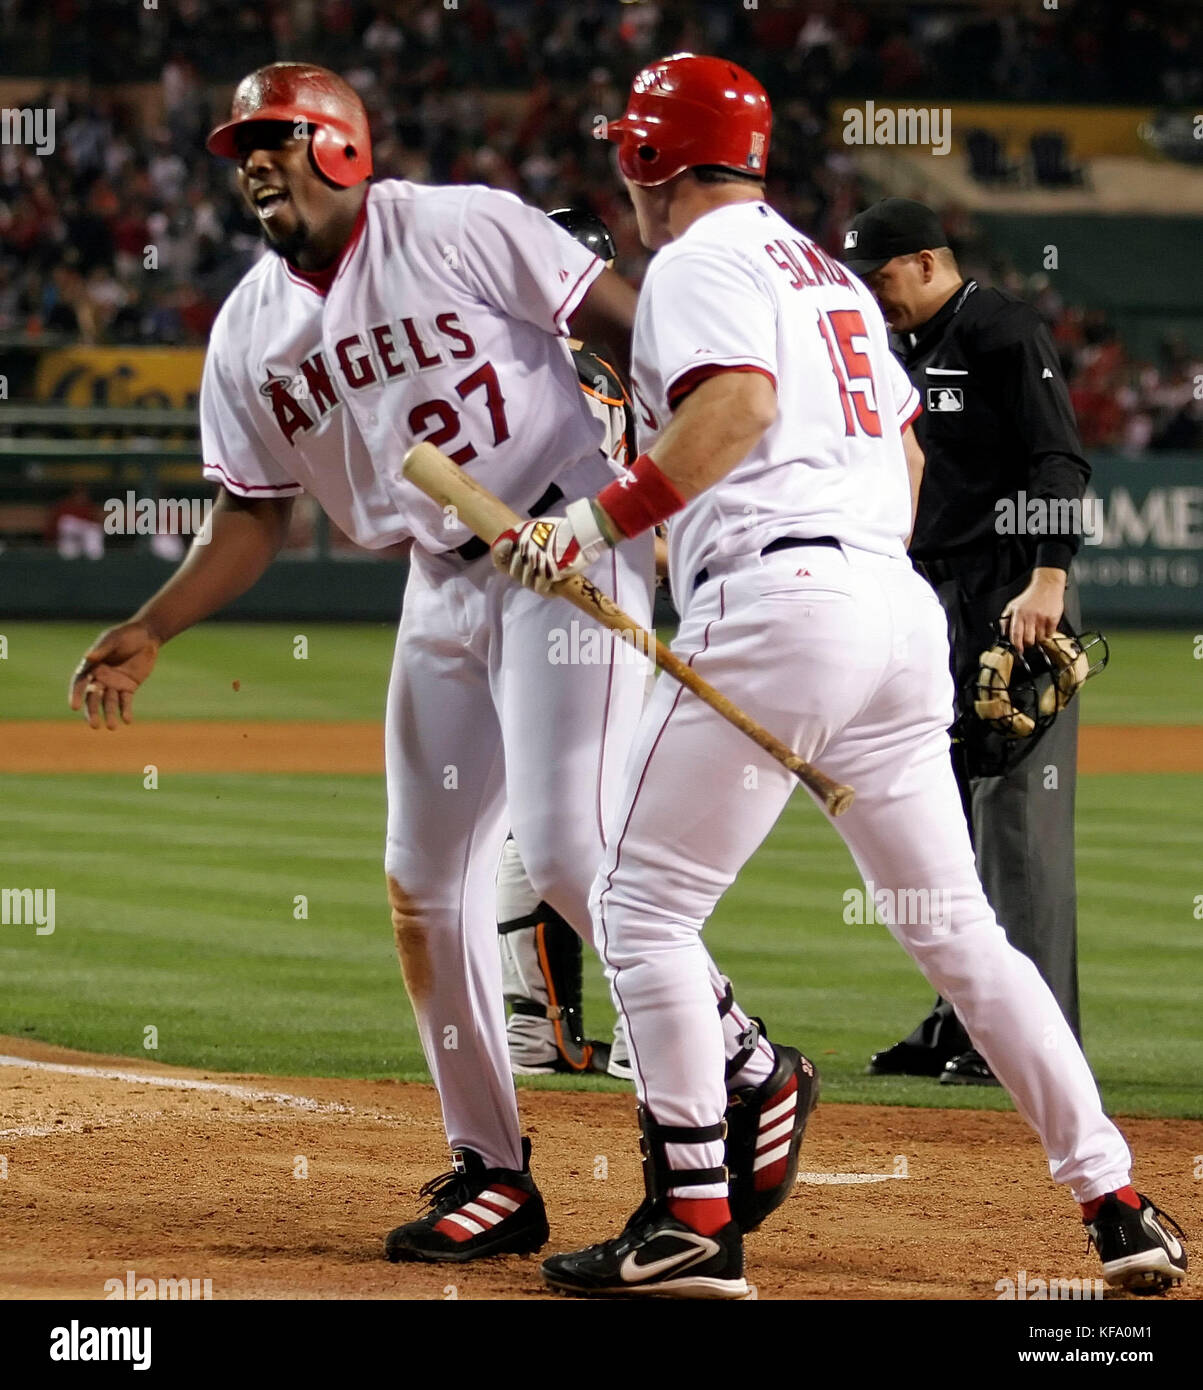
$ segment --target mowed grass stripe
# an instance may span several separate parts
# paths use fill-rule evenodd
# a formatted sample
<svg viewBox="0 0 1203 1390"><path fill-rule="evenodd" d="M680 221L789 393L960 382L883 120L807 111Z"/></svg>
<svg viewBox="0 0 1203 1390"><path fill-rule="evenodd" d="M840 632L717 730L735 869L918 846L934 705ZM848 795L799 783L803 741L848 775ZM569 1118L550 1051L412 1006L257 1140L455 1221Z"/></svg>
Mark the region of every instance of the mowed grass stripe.
<svg viewBox="0 0 1203 1390"><path fill-rule="evenodd" d="M179 636L162 650L152 678L137 695L139 719L370 720L382 718L395 638L395 624L258 624L209 622ZM1111 634L1111 666L1087 686L1081 697L1083 721L1094 724L1198 724L1203 706L1203 660L1196 660L1194 630L1114 630ZM0 716L17 720L66 716L65 690L69 674L99 630L99 624L5 622L9 657L0 663ZM296 637L306 638L306 660L295 660Z"/></svg>
<svg viewBox="0 0 1203 1390"><path fill-rule="evenodd" d="M37 938L31 928L5 928L0 947L0 1027L81 1047L137 1055L148 1024L159 1029L155 1060L243 1070L416 1074L421 1064L409 1010L400 986L382 884L379 779L242 778L180 778L170 793L114 788L110 778L77 780L110 783L108 802L82 826L72 812L71 779L57 779L56 798L63 820L35 883L56 888L56 932ZM37 867L38 841L48 836L45 807L37 825L8 827L21 837L22 864ZM293 919L296 894L308 898L308 920ZM84 856L61 852L73 842L94 847ZM215 787L224 788L216 817L211 806ZM239 812L224 826L221 807Z"/></svg>
<svg viewBox="0 0 1203 1390"><path fill-rule="evenodd" d="M57 889L57 932L38 938L30 927L0 927L0 1029L92 1050L140 1055L143 1026L159 1027L157 1059L216 1068L300 1074L424 1076L411 1015L399 983L381 880L383 801L378 777L172 777L170 787L149 793L119 777L8 778L4 790L7 881ZM907 1033L930 1004L931 991L883 926L844 923L844 892L859 881L847 851L801 793L717 911L706 940L750 1011L765 1015L774 1036L799 1043L816 1056L829 1100L998 1107L1009 1104L999 1093L863 1077L867 1054ZM1084 777L1079 794L1081 955L1087 1045L1110 1107L1132 1113L1199 1114L1203 1057L1196 1017L1203 981L1190 902L1199 888L1197 859L1115 842L1118 815L1203 836L1203 777ZM591 957L586 966L586 1014L592 1036L606 1036L611 1015L600 969ZM292 918L294 895L308 897L308 920Z"/></svg>
<svg viewBox="0 0 1203 1390"><path fill-rule="evenodd" d="M178 636L161 651L152 677L137 695L138 719L351 720L382 718L395 638L395 624L260 624L208 622ZM8 660L0 663L0 712L12 719L52 718L67 713L65 692L69 675L100 629L100 624L7 622L2 629L8 638Z"/></svg>

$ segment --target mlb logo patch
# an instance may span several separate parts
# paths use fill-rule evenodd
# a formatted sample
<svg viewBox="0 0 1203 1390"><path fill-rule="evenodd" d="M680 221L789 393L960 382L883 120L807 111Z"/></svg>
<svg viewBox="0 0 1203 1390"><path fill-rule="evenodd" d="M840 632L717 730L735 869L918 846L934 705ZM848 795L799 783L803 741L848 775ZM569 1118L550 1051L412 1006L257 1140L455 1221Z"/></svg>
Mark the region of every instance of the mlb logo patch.
<svg viewBox="0 0 1203 1390"><path fill-rule="evenodd" d="M859 233L857 229L852 229L846 232L844 243L844 249L849 250L854 249L857 245Z"/></svg>
<svg viewBox="0 0 1203 1390"><path fill-rule="evenodd" d="M963 392L962 388L944 387L927 387L927 408L929 412L936 413L962 412L964 408Z"/></svg>

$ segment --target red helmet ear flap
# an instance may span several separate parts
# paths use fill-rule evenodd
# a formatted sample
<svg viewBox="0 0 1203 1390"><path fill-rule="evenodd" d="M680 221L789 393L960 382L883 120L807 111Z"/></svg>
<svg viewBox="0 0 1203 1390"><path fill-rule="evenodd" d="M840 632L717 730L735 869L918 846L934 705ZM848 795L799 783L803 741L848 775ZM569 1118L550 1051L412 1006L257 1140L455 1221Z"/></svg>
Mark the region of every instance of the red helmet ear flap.
<svg viewBox="0 0 1203 1390"><path fill-rule="evenodd" d="M365 114L363 128L359 131L335 122L322 123L315 126L311 147L314 161L321 172L335 184L345 187L355 185L372 174L371 144Z"/></svg>

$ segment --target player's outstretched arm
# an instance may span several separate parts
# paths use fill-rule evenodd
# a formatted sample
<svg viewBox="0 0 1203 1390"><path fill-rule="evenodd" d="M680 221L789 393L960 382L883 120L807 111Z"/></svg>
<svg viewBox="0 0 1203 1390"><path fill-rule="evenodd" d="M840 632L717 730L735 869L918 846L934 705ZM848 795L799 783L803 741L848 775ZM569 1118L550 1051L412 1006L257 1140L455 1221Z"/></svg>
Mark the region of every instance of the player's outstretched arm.
<svg viewBox="0 0 1203 1390"><path fill-rule="evenodd" d="M133 695L153 669L159 647L173 636L215 612L251 587L261 576L285 540L293 498L254 500L240 498L223 489L214 507L208 544L199 536L172 577L131 619L101 634L72 674L68 700L72 710L83 710L90 727L116 729L118 721L131 723Z"/></svg>

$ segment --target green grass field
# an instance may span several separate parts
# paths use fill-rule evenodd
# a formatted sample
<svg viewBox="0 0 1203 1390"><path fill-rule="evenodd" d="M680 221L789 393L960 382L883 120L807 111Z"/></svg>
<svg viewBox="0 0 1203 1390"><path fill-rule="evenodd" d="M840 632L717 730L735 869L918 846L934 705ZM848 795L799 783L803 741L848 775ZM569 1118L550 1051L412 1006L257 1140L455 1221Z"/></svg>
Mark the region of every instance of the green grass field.
<svg viewBox="0 0 1203 1390"><path fill-rule="evenodd" d="M253 624L210 622L181 635L165 649L151 681L138 696L138 719L247 719L350 720L381 718L396 629L389 624ZM1120 630L1111 634L1112 659L1107 672L1083 691L1083 720L1096 723L1197 724L1203 717L1203 659L1194 659L1198 639L1189 631ZM8 658L0 661L0 719L54 718L63 712L68 676L99 628L75 623L0 622L0 635L8 638ZM292 656L295 635L307 636L308 658L300 662Z"/></svg>
<svg viewBox="0 0 1203 1390"><path fill-rule="evenodd" d="M424 1077L422 1061L394 958L380 874L384 786L370 776L174 776L153 794L124 777L66 775L0 777L4 885L55 887L56 930L40 937L29 926L0 926L0 1031L92 1050L212 1068L296 1074ZM1203 1116L1203 956L1193 899L1203 892L1203 775L1084 776L1078 793L1081 964L1087 1048L1110 1108L1121 1113ZM778 1036L803 1043L821 1065L828 1100L1001 1108L1009 1103L998 1092L863 1077L867 1054L908 1031L930 1002L927 986L883 928L843 924L842 893L857 883L850 857L801 794L722 904L707 939L749 1008L766 1016ZM172 643L140 700L141 718L378 718L393 640L387 627L258 627L212 624ZM1084 717L1093 722L1197 723L1203 668L1186 633L1118 633L1112 669L1085 693ZM93 633L76 625L0 624L9 646L0 666L0 714L9 718L57 717L69 671ZM586 1003L592 1029L602 1035L611 1015L599 969L589 962ZM309 661L293 661L292 638L299 631L309 636ZM158 1050L143 1050L144 1029L158 1029ZM295 896L307 897L308 917L294 920Z"/></svg>

